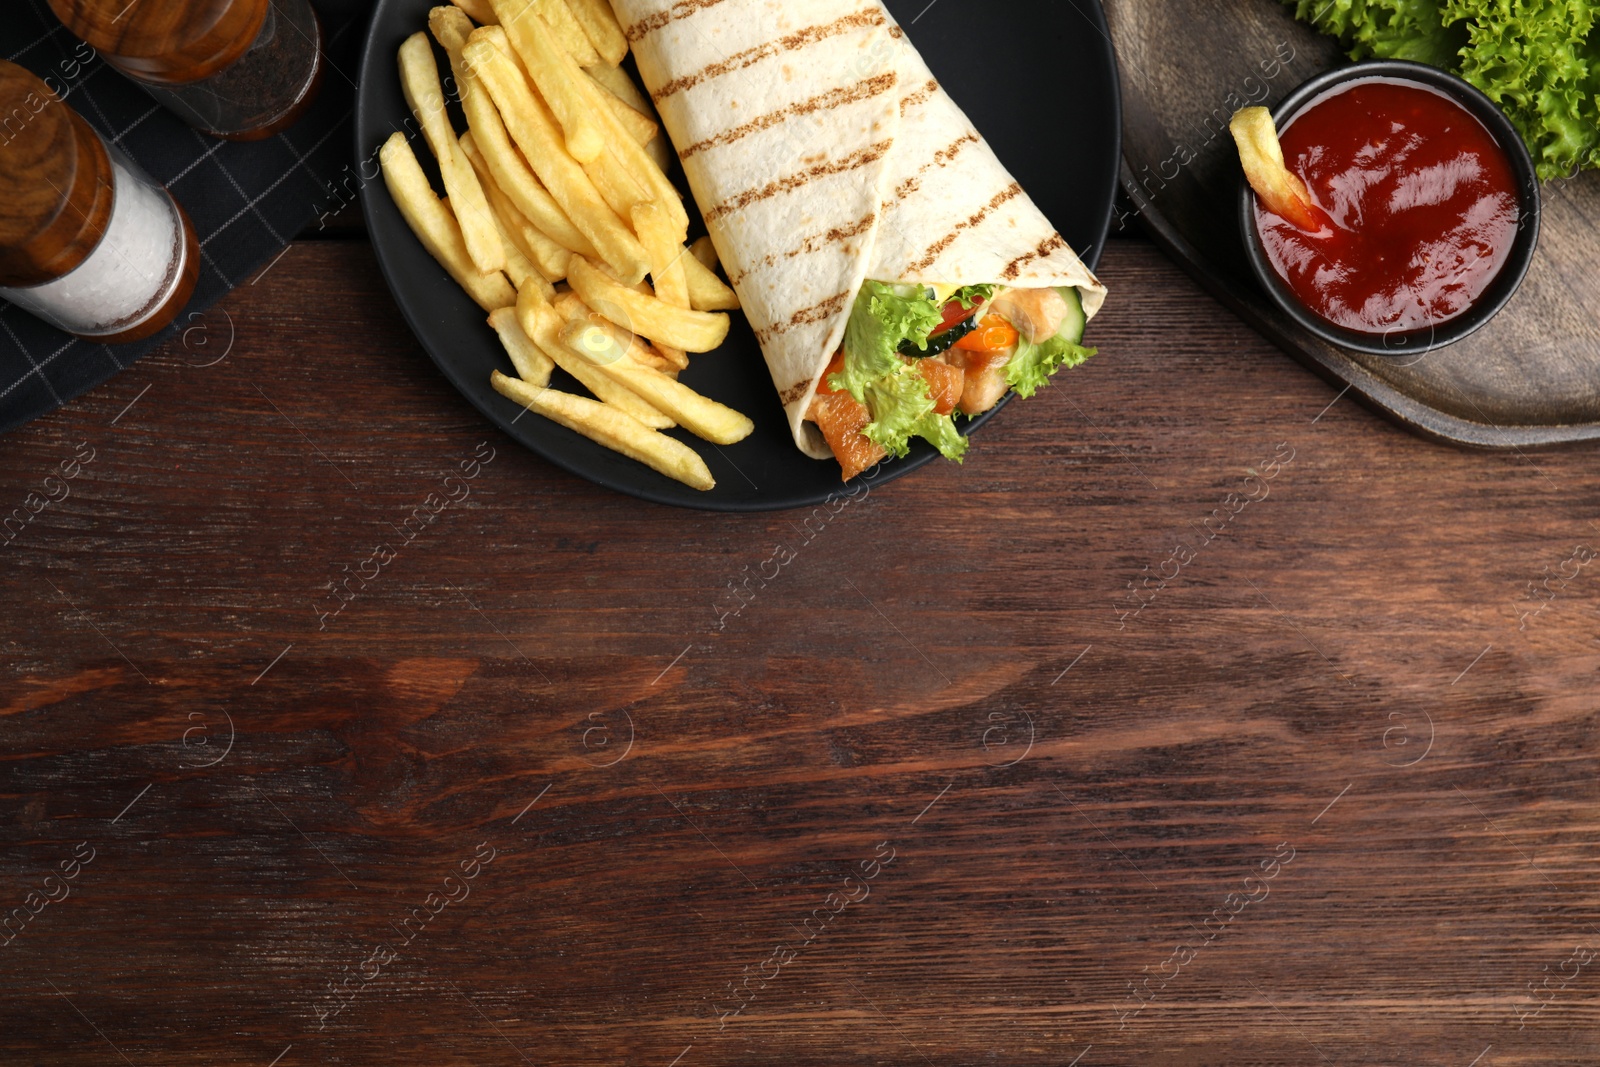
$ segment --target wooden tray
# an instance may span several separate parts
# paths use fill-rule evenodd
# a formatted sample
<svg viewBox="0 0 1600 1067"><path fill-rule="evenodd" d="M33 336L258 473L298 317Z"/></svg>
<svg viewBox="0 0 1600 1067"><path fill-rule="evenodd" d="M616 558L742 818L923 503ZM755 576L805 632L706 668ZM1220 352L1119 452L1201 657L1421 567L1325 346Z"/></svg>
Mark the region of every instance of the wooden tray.
<svg viewBox="0 0 1600 1067"><path fill-rule="evenodd" d="M1600 438L1600 273L1594 264L1600 249L1600 173L1543 185L1543 225L1538 254L1520 291L1490 326L1457 345L1419 357L1367 356L1319 341L1282 314L1256 286L1238 233L1236 199L1242 178L1227 123L1234 109L1251 104L1273 107L1302 82L1346 59L1336 43L1294 20L1287 5L1269 0L1104 0L1119 63L1124 111L1122 184L1132 206L1122 221L1130 226L1136 214L1153 238L1218 298L1314 372L1347 385L1375 408L1421 435L1484 449L1541 446Z"/></svg>

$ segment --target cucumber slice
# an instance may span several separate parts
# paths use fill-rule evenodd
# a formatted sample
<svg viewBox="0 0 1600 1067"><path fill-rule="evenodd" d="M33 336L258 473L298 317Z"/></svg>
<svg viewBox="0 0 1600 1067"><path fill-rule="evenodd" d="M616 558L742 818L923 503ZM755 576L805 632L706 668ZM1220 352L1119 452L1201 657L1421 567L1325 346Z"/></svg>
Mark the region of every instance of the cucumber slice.
<svg viewBox="0 0 1600 1067"><path fill-rule="evenodd" d="M1081 344L1086 326L1086 320L1080 292L1076 287L1057 287L1057 291L1067 302L1068 310L1056 336L1074 344Z"/></svg>
<svg viewBox="0 0 1600 1067"><path fill-rule="evenodd" d="M976 310L973 315L940 334L933 335L929 338L925 349L918 349L909 339L901 343L898 352L912 358L925 358L942 354L950 349L960 340L976 330L979 320Z"/></svg>

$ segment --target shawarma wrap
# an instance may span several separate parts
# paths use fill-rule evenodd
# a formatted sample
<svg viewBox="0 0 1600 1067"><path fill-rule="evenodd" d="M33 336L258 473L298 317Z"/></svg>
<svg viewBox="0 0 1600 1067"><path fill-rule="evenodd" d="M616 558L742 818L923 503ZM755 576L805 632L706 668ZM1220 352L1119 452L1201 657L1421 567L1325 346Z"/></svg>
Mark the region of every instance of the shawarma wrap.
<svg viewBox="0 0 1600 1067"><path fill-rule="evenodd" d="M1104 288L1013 178L963 112L939 85L899 25L878 0L613 0L644 80L676 148L714 243L758 338L799 447L813 457L839 456L847 478L885 454L903 454L911 437L925 437L954 459L966 447L949 414L993 404L1009 385L1030 396L1056 367L1082 362L1081 328L1105 300Z"/></svg>

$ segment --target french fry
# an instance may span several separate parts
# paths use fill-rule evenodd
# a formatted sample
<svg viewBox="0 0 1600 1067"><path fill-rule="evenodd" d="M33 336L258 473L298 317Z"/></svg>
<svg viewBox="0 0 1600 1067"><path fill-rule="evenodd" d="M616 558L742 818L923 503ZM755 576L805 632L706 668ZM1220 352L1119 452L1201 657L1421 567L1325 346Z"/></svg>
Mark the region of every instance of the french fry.
<svg viewBox="0 0 1600 1067"><path fill-rule="evenodd" d="M650 344L648 340L609 321L590 308L574 293L569 291L558 295L553 302L553 306L566 322L578 322L596 326L606 331L629 356L642 364L675 376L686 364L677 364L666 358L660 350Z"/></svg>
<svg viewBox="0 0 1600 1067"><path fill-rule="evenodd" d="M655 166L664 174L671 168L674 160L673 151L667 138L663 136L656 136L643 144L643 149L645 153Z"/></svg>
<svg viewBox="0 0 1600 1067"><path fill-rule="evenodd" d="M577 87L588 103L595 122L600 128L608 146L626 168L645 186L650 198L662 201L668 210L675 226L679 244L687 238L688 217L677 190L666 177L665 170L642 145L630 137L626 128L604 100L611 93L589 78L580 78Z"/></svg>
<svg viewBox="0 0 1600 1067"><path fill-rule="evenodd" d="M463 65L473 69L495 103L508 131L554 199L606 263L631 283L647 274L648 265L642 246L617 214L611 210L579 163L566 153L555 120L535 96L510 57L497 46L494 35L501 33L498 27L485 27L474 31L463 51ZM486 140L479 145L492 166L493 162Z"/></svg>
<svg viewBox="0 0 1600 1067"><path fill-rule="evenodd" d="M635 204L651 199L651 189L633 171L624 146L600 142L597 111L606 110L609 94L593 90L593 83L569 55L556 45L549 23L539 15L541 0L535 0L533 8L522 9L508 34L508 56L519 65L565 133L568 151L581 165L608 207L626 223ZM626 139L634 136L635 127L612 114L610 137ZM579 150L580 143L585 150L593 148L592 156ZM622 110L638 118L637 114L623 106ZM522 0L501 0L514 5Z"/></svg>
<svg viewBox="0 0 1600 1067"><path fill-rule="evenodd" d="M654 107L649 99L624 70L619 65L605 63L585 67L585 72L598 84L627 105L633 110L653 119Z"/></svg>
<svg viewBox="0 0 1600 1067"><path fill-rule="evenodd" d="M386 186L409 227L424 247L485 312L517 303L517 293L503 274L481 274L467 252L467 243L461 236L461 224L434 192L402 133L394 133L378 153Z"/></svg>
<svg viewBox="0 0 1600 1067"><path fill-rule="evenodd" d="M687 353L682 350L662 345L657 345L648 350L648 353L640 358L639 362L675 377L679 372L688 368L689 362Z"/></svg>
<svg viewBox="0 0 1600 1067"><path fill-rule="evenodd" d="M1230 122L1230 130L1235 140L1247 180L1268 211L1281 217L1303 231L1316 233L1323 228L1325 216L1314 202L1304 181L1286 167L1276 127L1270 112L1265 107L1247 107L1236 112Z"/></svg>
<svg viewBox="0 0 1600 1067"><path fill-rule="evenodd" d="M709 238L703 238L690 248L691 255L685 259L683 264L690 297L690 306L699 311L727 311L736 310L740 307L738 295L714 273L715 253L711 253L711 264L707 264L700 254L701 250L709 247Z"/></svg>
<svg viewBox="0 0 1600 1067"><path fill-rule="evenodd" d="M566 5L603 61L612 65L620 64L628 52L628 43L622 29L607 0L565 0Z"/></svg>
<svg viewBox="0 0 1600 1067"><path fill-rule="evenodd" d="M675 376L679 372L688 368L689 364L687 353L682 350L663 345L656 345L651 348L648 354L640 358L639 362Z"/></svg>
<svg viewBox="0 0 1600 1067"><path fill-rule="evenodd" d="M453 0L454 4L476 23L481 24L497 24L498 19L489 0Z"/></svg>
<svg viewBox="0 0 1600 1067"><path fill-rule="evenodd" d="M579 160L583 170L605 203L625 225L635 204L663 194L661 189L639 164L637 144L609 143L591 160ZM655 138L655 124L619 102L607 92L599 90L583 72L557 50L545 47L547 60L561 67L563 73L555 85L572 92L571 105L586 115L599 109L613 109L620 114L606 116L608 137L617 143L642 136L655 141L657 154L665 149L664 139ZM504 30L496 30L491 38L518 69L544 116L550 116L555 102L540 96L521 54ZM661 185L676 200L676 192L662 179ZM564 125L560 115L555 114L556 126Z"/></svg>
<svg viewBox="0 0 1600 1067"><path fill-rule="evenodd" d="M485 163L498 187L528 220L553 241L569 252L599 256L594 244L575 223L528 164L514 144L488 94L484 92L473 98L475 105L481 102L483 112L471 126L474 133L482 136L478 141Z"/></svg>
<svg viewBox="0 0 1600 1067"><path fill-rule="evenodd" d="M667 429L676 425L671 418L654 407L622 383L605 374L563 346L560 339L560 331L569 323L553 306L531 291L519 293L516 312L519 324L531 339L564 370L602 401L633 417L642 424L656 429Z"/></svg>
<svg viewBox="0 0 1600 1067"><path fill-rule="evenodd" d="M712 239L708 236L702 236L689 246L691 255L709 271L714 272L719 268L719 258Z"/></svg>
<svg viewBox="0 0 1600 1067"><path fill-rule="evenodd" d="M574 15L569 5L560 0L532 0L533 9L550 25L558 45L581 66L601 63L601 58L583 28Z"/></svg>
<svg viewBox="0 0 1600 1067"><path fill-rule="evenodd" d="M598 86L589 86L593 102L599 113L596 117L604 129L608 150L619 166L635 178L644 190L643 199L659 200L665 205L673 221L678 243L685 243L688 231L688 217L680 195L664 173L672 161L665 138L655 138L648 145L642 145L630 137L626 129L602 102L607 93Z"/></svg>
<svg viewBox="0 0 1600 1067"><path fill-rule="evenodd" d="M464 60L464 48L473 28L469 19L457 9L436 6L430 13L430 29L449 55L464 111L491 178L479 177L485 185L496 184L526 218L561 247L587 255L598 255L592 243L577 229L513 145L490 95Z"/></svg>
<svg viewBox="0 0 1600 1067"><path fill-rule="evenodd" d="M404 97L422 127L424 137L438 162L448 198L458 217L468 252L480 272L489 273L506 266L504 249L476 174L462 154L449 122L433 52L427 34L419 31L407 38L399 50L398 61Z"/></svg>
<svg viewBox="0 0 1600 1067"><path fill-rule="evenodd" d="M654 347L641 349L636 352L630 352L633 358L645 366L654 369L674 378L679 374L680 368L665 357Z"/></svg>
<svg viewBox="0 0 1600 1067"><path fill-rule="evenodd" d="M524 64L531 80L565 132L565 142L569 154L581 163L591 163L600 156L606 146L593 110L582 91L587 84L578 65L543 14L551 5L528 0L492 0L511 45ZM560 0L554 0L554 6L571 16ZM590 47L580 28L577 33L586 47Z"/></svg>
<svg viewBox="0 0 1600 1067"><path fill-rule="evenodd" d="M519 323L527 335L543 348L548 348L549 343L554 339L554 335L546 332L544 328L545 322L540 316L544 308L550 307L553 311L553 301L544 299L541 293L519 293L516 309Z"/></svg>
<svg viewBox="0 0 1600 1067"><path fill-rule="evenodd" d="M607 144L601 155L595 160L584 165L584 169L609 207L624 221L630 219L633 208L650 200L650 195L642 183L630 171L614 144Z"/></svg>
<svg viewBox="0 0 1600 1067"><path fill-rule="evenodd" d="M662 136L641 137L645 126L638 124L638 116L659 127L649 100L620 67L596 64L582 67L581 88L619 163L642 184L650 198L666 199L685 238L688 233L688 217L667 174L672 162L672 148ZM626 112L616 106L619 100L626 106Z"/></svg>
<svg viewBox="0 0 1600 1067"><path fill-rule="evenodd" d="M504 271L515 288L520 291L525 285L533 284L539 286L547 299L554 299L553 286L540 269L532 262L519 243L509 231L508 219L513 216L525 226L525 221L503 197L473 154L467 151L469 133L464 136L463 150L483 184L483 190L489 199L490 216L503 247L505 262ZM509 210L512 216L502 216L502 210ZM563 268L567 260L562 260Z"/></svg>
<svg viewBox="0 0 1600 1067"><path fill-rule="evenodd" d="M517 247L501 221L491 207L491 213L498 233L503 243L506 261L505 273L515 288L519 291L526 285L537 285L545 294L547 299L553 299L554 292L552 283L548 281L527 256Z"/></svg>
<svg viewBox="0 0 1600 1067"><path fill-rule="evenodd" d="M593 82L599 91L599 98L626 130L629 136L638 144L647 146L659 135L659 124L647 114L638 111L598 82ZM584 71L585 76L594 81L590 70L599 68L591 68Z"/></svg>
<svg viewBox="0 0 1600 1067"><path fill-rule="evenodd" d="M380 163L386 185L406 221L427 250L485 311L511 306L516 303L516 293L501 272L485 274L478 271L469 256L456 216L436 196L403 134L396 131L380 149Z"/></svg>
<svg viewBox="0 0 1600 1067"><path fill-rule="evenodd" d="M497 333L520 378L536 387L547 386L555 365L552 359L530 339L517 323L515 308L501 308L490 314L488 322Z"/></svg>
<svg viewBox="0 0 1600 1067"><path fill-rule="evenodd" d="M505 217L512 243L517 245L543 278L552 283L565 279L570 261L574 253L562 247L526 220L497 187L491 186L485 191L490 195L492 209Z"/></svg>
<svg viewBox="0 0 1600 1067"><path fill-rule="evenodd" d="M429 30L439 44L447 53L461 95L465 96L461 64L461 53L469 36L477 27L474 22L475 16L458 6L453 8L441 5L430 9L428 20ZM471 0L471 2L487 4L487 0ZM486 25L498 24L491 19Z"/></svg>
<svg viewBox="0 0 1600 1067"><path fill-rule="evenodd" d="M497 392L533 411L693 488L705 491L714 487L715 481L701 457L682 442L651 429L613 407L557 390L538 387L505 375L498 371L492 372L491 383Z"/></svg>
<svg viewBox="0 0 1600 1067"><path fill-rule="evenodd" d="M492 211L496 216L504 235L547 281L554 282L565 278L572 253L562 247L532 224L495 182L482 155L478 150L472 132L468 131L460 137L462 149L473 166L477 170Z"/></svg>
<svg viewBox="0 0 1600 1067"><path fill-rule="evenodd" d="M568 7L559 0L512 0L508 5L499 0L490 0L497 8L510 7L512 19L521 18L524 11L530 11L540 16L550 27L555 43L561 50L574 57L580 64L586 66L600 62L600 57ZM507 21L506 15L502 13L500 19L502 23Z"/></svg>
<svg viewBox="0 0 1600 1067"><path fill-rule="evenodd" d="M705 237L687 249L688 211L666 175L675 158L651 101L619 65L627 56L628 42L608 0L437 0L428 17L429 30L448 55L469 129L457 137L447 116L437 61L425 33L409 37L399 53L403 89L438 163L447 195L436 195L403 133L392 136L379 152L386 185L419 240L488 315L518 377L492 371L491 386L509 399L685 484L704 490L716 485L707 465L693 449L656 431L680 425L713 444L734 444L754 431L752 420L676 381L689 352L710 351L726 340L738 297L719 277L716 253ZM594 400L548 387L555 368L561 368L594 394Z"/></svg>
<svg viewBox="0 0 1600 1067"><path fill-rule="evenodd" d="M733 444L747 437L754 429L753 421L742 414L699 394L665 374L645 366L631 358L611 334L598 326L570 321L560 332L560 338L566 348L645 399L694 434L719 445Z"/></svg>
<svg viewBox="0 0 1600 1067"><path fill-rule="evenodd" d="M730 328L729 316L675 307L656 298L641 294L622 284L582 257L575 256L569 264L568 282L584 302L607 319L662 344L692 352L707 352L719 346L726 338Z"/></svg>
<svg viewBox="0 0 1600 1067"><path fill-rule="evenodd" d="M631 215L635 229L646 251L651 267L651 280L656 298L676 307L689 308L689 294L685 271L685 260L691 258L687 249L675 239L673 226L665 210L659 202L652 201L635 207Z"/></svg>
<svg viewBox="0 0 1600 1067"><path fill-rule="evenodd" d="M598 317L575 293L569 289L559 293L551 303L553 307L561 316L564 321L571 321L580 319L584 321L601 321L612 330L619 331L619 336L630 337L635 336Z"/></svg>
<svg viewBox="0 0 1600 1067"><path fill-rule="evenodd" d="M680 244L664 208L657 201L635 206L632 215L635 230L644 246L651 265L651 280L656 298L669 305L686 309L691 307L683 260L691 258L687 250ZM666 344L657 344L660 354L679 369L687 368L688 361L684 351Z"/></svg>

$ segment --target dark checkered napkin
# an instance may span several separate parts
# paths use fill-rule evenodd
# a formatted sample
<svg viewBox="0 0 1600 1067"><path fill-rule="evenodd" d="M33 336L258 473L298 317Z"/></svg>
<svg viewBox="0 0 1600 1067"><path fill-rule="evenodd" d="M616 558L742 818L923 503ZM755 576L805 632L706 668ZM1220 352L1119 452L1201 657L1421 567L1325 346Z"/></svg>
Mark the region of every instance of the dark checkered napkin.
<svg viewBox="0 0 1600 1067"><path fill-rule="evenodd" d="M348 165L360 35L366 21L364 6L347 0L313 0L324 27L325 76L321 95L308 113L286 132L259 142L227 142L195 132L65 31L43 0L12 0L0 25L0 54L47 80L94 127L173 193L194 222L201 248L201 270L193 298L174 326L146 341L114 346L79 341L0 300L0 432L9 430L68 401L130 365L272 259L308 223L340 203L331 190L335 175Z"/></svg>

